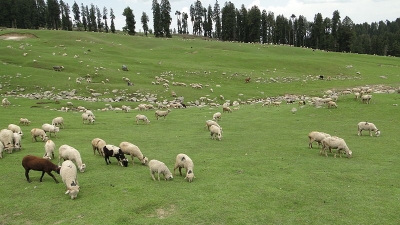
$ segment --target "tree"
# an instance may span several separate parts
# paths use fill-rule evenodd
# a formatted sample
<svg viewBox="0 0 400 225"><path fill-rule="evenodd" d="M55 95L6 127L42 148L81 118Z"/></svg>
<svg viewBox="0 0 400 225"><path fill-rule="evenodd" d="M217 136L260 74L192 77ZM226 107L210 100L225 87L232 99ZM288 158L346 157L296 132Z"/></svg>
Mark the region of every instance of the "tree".
<svg viewBox="0 0 400 225"><path fill-rule="evenodd" d="M353 37L354 39L355 34L353 29L354 25L353 21L347 16L346 16L339 27L339 43L340 43L339 47L339 51L350 52L351 52L352 45L351 47L352 42Z"/></svg>
<svg viewBox="0 0 400 225"><path fill-rule="evenodd" d="M97 27L99 32L103 32L102 31L104 24L101 19L102 19L102 15L100 10L96 5L96 9L97 23Z"/></svg>
<svg viewBox="0 0 400 225"><path fill-rule="evenodd" d="M123 27L123 31L129 32L127 33L130 35L135 35L135 25L136 23L134 17L133 11L130 7L126 7L124 10L122 15L126 17L125 21L126 23L127 24Z"/></svg>
<svg viewBox="0 0 400 225"><path fill-rule="evenodd" d="M324 31L322 15L323 14L319 13L315 15L313 25L312 23L311 36L311 46L312 48L321 49L323 36L324 35Z"/></svg>
<svg viewBox="0 0 400 225"><path fill-rule="evenodd" d="M221 38L221 27L222 29L221 20L221 12L220 7L218 1L219 0L216 0L216 2L214 6L213 15L213 20L215 24L215 37L219 39Z"/></svg>
<svg viewBox="0 0 400 225"><path fill-rule="evenodd" d="M61 0L60 0L60 4L61 20L62 29L65 30L72 30L72 22L70 20L70 8L68 4L66 4Z"/></svg>
<svg viewBox="0 0 400 225"><path fill-rule="evenodd" d="M237 30L236 28L237 36L237 41L244 42L248 43L248 28L249 30L248 23L248 14L247 10L244 5L243 3L240 10L236 10L236 14Z"/></svg>
<svg viewBox="0 0 400 225"><path fill-rule="evenodd" d="M94 5L92 3L88 14L89 15L89 19L90 23L88 24L89 26L89 31L93 31L96 32L98 31L96 19L96 9Z"/></svg>
<svg viewBox="0 0 400 225"><path fill-rule="evenodd" d="M236 17L236 16L234 3L230 2L225 2L225 4L221 11L222 16L221 17L222 28L221 31L221 37L223 41L231 41L235 40Z"/></svg>
<svg viewBox="0 0 400 225"><path fill-rule="evenodd" d="M147 36L147 35L149 28L148 24L149 20L149 19L148 15L144 12L143 12L141 17L141 21L144 34Z"/></svg>
<svg viewBox="0 0 400 225"><path fill-rule="evenodd" d="M107 22L107 17L108 11L106 7L103 7L103 16L104 24L104 28L107 34L109 32L109 28Z"/></svg>
<svg viewBox="0 0 400 225"><path fill-rule="evenodd" d="M160 5L157 0L153 0L152 4L153 16L153 25L154 33L155 37L162 37L163 35L162 21L161 14Z"/></svg>
<svg viewBox="0 0 400 225"><path fill-rule="evenodd" d="M166 35L164 36L169 38L172 37L170 30L170 26L172 18L171 18L170 14L171 10L171 6L168 0L161 0L160 7L161 16L161 20L163 32Z"/></svg>
<svg viewBox="0 0 400 225"><path fill-rule="evenodd" d="M77 30L81 30L82 24L82 22L80 20L80 10L78 5L74 0L73 8L72 6L72 11L74 16L74 20L75 26L79 29Z"/></svg>
<svg viewBox="0 0 400 225"><path fill-rule="evenodd" d="M182 23L180 18L181 12L177 10L175 13L175 14L177 17L177 25L178 33L181 34L182 34Z"/></svg>
<svg viewBox="0 0 400 225"><path fill-rule="evenodd" d="M47 18L47 27L51 29L57 29L59 28L61 23L60 16L61 12L60 11L60 6L57 0L47 0L47 8L46 12Z"/></svg>
<svg viewBox="0 0 400 225"><path fill-rule="evenodd" d="M46 27L46 8L47 8L46 4L44 0L37 0L37 14L38 28L42 28Z"/></svg>
<svg viewBox="0 0 400 225"><path fill-rule="evenodd" d="M248 19L247 23L248 29L248 41L251 42L260 42L260 37L261 33L260 31L262 18L261 17L261 12L258 6L252 6L252 7L248 12Z"/></svg>
<svg viewBox="0 0 400 225"><path fill-rule="evenodd" d="M87 31L88 27L87 18L88 16L86 12L86 8L83 4L82 2L81 4L81 10L82 20L82 24L84 28L85 31Z"/></svg>
<svg viewBox="0 0 400 225"><path fill-rule="evenodd" d="M183 34L187 34L189 33L188 28L188 17L189 17L187 13L183 12L182 13L182 32Z"/></svg>
<svg viewBox="0 0 400 225"><path fill-rule="evenodd" d="M332 30L331 32L333 37L334 45L334 50L337 51L338 51L338 38L339 40L338 30L341 22L340 19L339 11L337 10L336 9L333 13L332 22Z"/></svg>
<svg viewBox="0 0 400 225"><path fill-rule="evenodd" d="M274 13L269 11L267 14L266 23L266 43L273 43L276 31L276 22L275 18Z"/></svg>
<svg viewBox="0 0 400 225"><path fill-rule="evenodd" d="M206 14L205 21L206 27L204 28L205 32L205 36L212 38L213 22L213 11L211 5L209 5L207 10L206 11L205 16Z"/></svg>
<svg viewBox="0 0 400 225"><path fill-rule="evenodd" d="M114 19L115 21L115 16L112 8L110 8L110 15L111 23L110 28L112 33L115 33L116 29L115 28Z"/></svg>
<svg viewBox="0 0 400 225"><path fill-rule="evenodd" d="M296 17L293 13L291 16L292 26L292 36L293 40L292 42L293 46L297 46L295 44L295 35L296 37L295 32L295 24L294 26Z"/></svg>

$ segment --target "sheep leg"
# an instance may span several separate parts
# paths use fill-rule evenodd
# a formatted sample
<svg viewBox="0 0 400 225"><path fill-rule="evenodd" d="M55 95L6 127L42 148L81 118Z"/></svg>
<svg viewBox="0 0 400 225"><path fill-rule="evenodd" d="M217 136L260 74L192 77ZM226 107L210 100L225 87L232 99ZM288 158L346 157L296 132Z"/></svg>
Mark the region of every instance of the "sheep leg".
<svg viewBox="0 0 400 225"><path fill-rule="evenodd" d="M151 176L154 181L155 181L155 178L154 173L156 172L150 171Z"/></svg>
<svg viewBox="0 0 400 225"><path fill-rule="evenodd" d="M31 181L29 177L29 173L30 169L25 169L25 175L28 182L31 183Z"/></svg>
<svg viewBox="0 0 400 225"><path fill-rule="evenodd" d="M181 176L182 176L182 172L181 171L182 167L179 167L179 171Z"/></svg>
<svg viewBox="0 0 400 225"><path fill-rule="evenodd" d="M111 163L108 156L105 156L105 161L108 166L110 162L111 165ZM108 160L108 161L107 162L107 160Z"/></svg>
<svg viewBox="0 0 400 225"><path fill-rule="evenodd" d="M45 172L52 177L56 183L59 183L55 177L51 172ZM42 181L43 174L44 176L44 171L43 170L42 175L41 179L40 180L41 183Z"/></svg>

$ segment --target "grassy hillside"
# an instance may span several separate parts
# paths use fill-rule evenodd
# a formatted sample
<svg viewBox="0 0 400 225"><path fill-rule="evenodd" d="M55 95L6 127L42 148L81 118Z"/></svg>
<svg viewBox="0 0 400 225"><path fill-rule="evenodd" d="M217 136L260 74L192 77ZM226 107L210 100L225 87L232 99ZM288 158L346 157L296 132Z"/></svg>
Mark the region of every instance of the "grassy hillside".
<svg viewBox="0 0 400 225"><path fill-rule="evenodd" d="M0 107L0 128L6 128L9 123L18 124L19 118L26 117L32 121L29 126L21 126L23 131L22 150L7 154L0 160L2 187L0 194L0 224L254 224L397 224L400 193L399 177L400 161L398 134L400 94L373 94L372 104L363 104L352 95L340 95L337 103L339 108L332 108L283 104L279 107L263 107L259 104L241 105L239 110L222 114L223 137L221 141L211 140L209 132L204 129L205 121L222 107L174 109L165 119L156 120L152 110L138 112L100 111L108 101L88 102L77 100L62 100L57 105L54 99L31 99L20 96L48 91L59 92L76 89L79 96L90 96L90 88L104 95L100 97L133 96L137 93L157 95L159 99L173 99L169 94L173 90L187 101L193 101L203 96L216 99L221 94L230 100L260 98L289 94L320 96L328 89L340 90L360 86L384 85L396 87L400 85L399 60L395 58L325 52L282 46L265 46L179 38L163 39L106 34L56 31L14 31L34 34L37 38L18 40L0 40L0 69L1 97L7 96L11 103L9 108ZM58 147L65 143L78 149L87 168L84 173L77 173L81 189L77 199L70 200L60 176L55 176L61 183L57 184L46 174L40 184L40 172L30 171L31 183L26 181L21 163L22 157L28 154L44 156L44 143L31 141L30 130L52 120L56 116L63 116L66 126L52 139ZM97 137L104 139L107 143L116 145L125 140L137 145L148 158L163 161L172 172L176 154L185 153L193 159L196 179L190 184L177 174L171 181L154 182L151 178L148 167L141 165L137 159L126 168L118 166L114 157L108 167L102 157L94 154L90 142ZM316 143L313 150L308 148L308 133L314 129L344 138L353 153L353 158L334 158L330 152L327 158L320 155ZM81 113L75 111L63 112L57 111L68 101L94 110L97 119L94 125L82 124ZM374 122L382 133L380 137L358 136L356 124L361 121ZM209 85L202 89L170 85L173 81ZM139 113L146 115L151 121L149 125L135 125L135 116ZM170 81L169 89L153 84L156 76L162 76ZM92 83L77 84L74 79L88 75L94 79ZM139 102L110 102L114 108L123 104L135 107ZM121 77L128 77L136 85L128 87ZM51 68L55 65L62 65L66 68L59 73ZM317 79L319 75L333 77L330 81ZM126 72L120 71L122 65L127 65L130 70ZM58 164L58 151L51 161ZM246 77L252 77L250 84L243 81ZM290 112L294 106L298 112ZM108 78L110 83L101 84Z"/></svg>

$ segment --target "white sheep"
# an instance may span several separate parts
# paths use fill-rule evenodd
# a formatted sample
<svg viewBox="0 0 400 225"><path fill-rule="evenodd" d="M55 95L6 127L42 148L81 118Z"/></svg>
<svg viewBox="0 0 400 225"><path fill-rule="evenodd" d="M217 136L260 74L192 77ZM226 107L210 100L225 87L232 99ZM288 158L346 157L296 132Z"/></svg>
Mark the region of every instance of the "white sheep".
<svg viewBox="0 0 400 225"><path fill-rule="evenodd" d="M52 120L52 125L57 126L61 128L64 128L64 121L63 117L57 117Z"/></svg>
<svg viewBox="0 0 400 225"><path fill-rule="evenodd" d="M43 157L43 158L48 159L50 160L54 158L54 152L56 148L56 147L55 143L51 140L47 140L44 147L45 149L45 153Z"/></svg>
<svg viewBox="0 0 400 225"><path fill-rule="evenodd" d="M67 160L62 163L60 171L60 175L62 178L62 180L65 185L67 190L65 193L70 195L71 199L75 199L77 196L79 192L80 188L77 179L77 170L75 165L71 160Z"/></svg>
<svg viewBox="0 0 400 225"><path fill-rule="evenodd" d="M2 101L2 106L6 108L9 106L11 105L9 104L11 104L7 98L4 98Z"/></svg>
<svg viewBox="0 0 400 225"><path fill-rule="evenodd" d="M148 159L148 158L144 156L139 148L135 145L131 143L127 142L121 142L119 146L123 153L131 156L132 160L132 164L134 164L134 157L137 157L143 165L147 165L149 160Z"/></svg>
<svg viewBox="0 0 400 225"><path fill-rule="evenodd" d="M328 109L329 108L337 108L337 106L336 102L332 101L331 101L327 102Z"/></svg>
<svg viewBox="0 0 400 225"><path fill-rule="evenodd" d="M107 145L105 141L99 138L94 138L91 142L94 153L95 156L96 149L99 154L99 155L104 156L103 147Z"/></svg>
<svg viewBox="0 0 400 225"><path fill-rule="evenodd" d="M372 136L372 135L371 131L375 132L376 137L380 136L380 131L373 123L367 122L359 122L357 126L358 128L358 136L362 135L362 131L365 130L369 131L369 135Z"/></svg>
<svg viewBox="0 0 400 225"><path fill-rule="evenodd" d="M225 112L232 113L232 109L230 107L226 106L224 106L223 109L223 114Z"/></svg>
<svg viewBox="0 0 400 225"><path fill-rule="evenodd" d="M20 118L20 119L19 123L23 125L28 125L32 122L30 121L26 118Z"/></svg>
<svg viewBox="0 0 400 225"><path fill-rule="evenodd" d="M211 138L214 139L216 138L220 141L222 138L222 128L218 126L214 125L212 125L209 127Z"/></svg>
<svg viewBox="0 0 400 225"><path fill-rule="evenodd" d="M85 113L89 115L94 119L96 118L92 111L90 110L86 110Z"/></svg>
<svg viewBox="0 0 400 225"><path fill-rule="evenodd" d="M332 136L328 134L323 132L313 131L308 134L309 142L309 147L310 149L313 148L312 145L313 142L317 142L319 147L320 144L321 145L322 140L327 137L328 137Z"/></svg>
<svg viewBox="0 0 400 225"><path fill-rule="evenodd" d="M213 114L213 120L215 121L217 121L221 120L221 113L219 112Z"/></svg>
<svg viewBox="0 0 400 225"><path fill-rule="evenodd" d="M352 155L352 152L348 147L344 140L345 139L340 138L335 136L336 137L327 137L322 140L321 145L322 143L322 148L320 151L320 155L322 155L324 153L327 158L327 154L326 150L328 149L330 151L333 149L337 149L337 152L341 158L341 151L345 151L346 154L349 159ZM335 152L334 157L336 157L336 153Z"/></svg>
<svg viewBox="0 0 400 225"><path fill-rule="evenodd" d="M95 120L92 116L86 113L84 113L83 112L82 117L83 124L85 124L85 120L87 120L89 124L94 124Z"/></svg>
<svg viewBox="0 0 400 225"><path fill-rule="evenodd" d="M158 181L160 181L160 175L161 173L164 177L164 180L169 180L173 178L172 174L168 168L163 162L156 160L152 159L154 160L150 160L148 164L150 171L151 176L154 181L156 180L154 175L157 171L158 177Z"/></svg>
<svg viewBox="0 0 400 225"><path fill-rule="evenodd" d="M213 120L208 120L207 119L206 124L204 128L205 130L207 128L209 131L209 127L212 125L215 125L219 127L221 126L215 121Z"/></svg>
<svg viewBox="0 0 400 225"><path fill-rule="evenodd" d="M21 129L18 125L13 124L9 124L8 127L8 129L12 131L13 133L17 133L21 135L22 137L23 135L23 133Z"/></svg>
<svg viewBox="0 0 400 225"><path fill-rule="evenodd" d="M176 173L175 172L178 167L181 177L182 175L181 169L184 168L186 169L186 175L184 179L186 179L190 182L192 182L193 178L195 178L193 169L194 167L193 161L192 161L190 157L185 154L181 153L176 156L176 160L174 168L174 175L176 175Z"/></svg>
<svg viewBox="0 0 400 225"><path fill-rule="evenodd" d="M75 161L80 172L84 172L86 166L82 161L79 151L72 147L68 145L61 145L59 149L59 156L58 165L60 165L61 158L63 158L65 160L70 160Z"/></svg>
<svg viewBox="0 0 400 225"><path fill-rule="evenodd" d="M361 97L362 103L369 104L370 104L370 103L372 96L373 95L362 95Z"/></svg>
<svg viewBox="0 0 400 225"><path fill-rule="evenodd" d="M2 129L0 132L0 143L1 141L4 147L4 150L6 150L10 153L12 153L13 147L14 147L13 142L13 132L10 130L6 129Z"/></svg>
<svg viewBox="0 0 400 225"><path fill-rule="evenodd" d="M172 111L169 109L167 111L163 111L159 110L155 111L155 116L158 121L159 116L160 117L164 117L165 120L165 118L168 114L168 113Z"/></svg>
<svg viewBox="0 0 400 225"><path fill-rule="evenodd" d="M143 123L149 124L150 122L148 118L144 115L139 114L137 115L136 116L136 123L137 125L139 121L143 121Z"/></svg>
<svg viewBox="0 0 400 225"><path fill-rule="evenodd" d="M45 131L39 128L34 128L31 130L32 142L35 141L37 141L37 139L35 138L39 137L43 140L41 141L47 141L48 139L47 135L46 135Z"/></svg>
<svg viewBox="0 0 400 225"><path fill-rule="evenodd" d="M4 158L3 157L4 146L2 142L0 142L0 158Z"/></svg>
<svg viewBox="0 0 400 225"><path fill-rule="evenodd" d="M49 136L51 137L51 133L54 133L54 136L57 137L56 134L57 133L59 132L59 127L57 127L54 125L48 124L46 123L42 125L42 129L46 132L49 132Z"/></svg>
<svg viewBox="0 0 400 225"><path fill-rule="evenodd" d="M22 146L21 147L21 142L22 136L18 133L13 133L13 145L14 150L21 150Z"/></svg>

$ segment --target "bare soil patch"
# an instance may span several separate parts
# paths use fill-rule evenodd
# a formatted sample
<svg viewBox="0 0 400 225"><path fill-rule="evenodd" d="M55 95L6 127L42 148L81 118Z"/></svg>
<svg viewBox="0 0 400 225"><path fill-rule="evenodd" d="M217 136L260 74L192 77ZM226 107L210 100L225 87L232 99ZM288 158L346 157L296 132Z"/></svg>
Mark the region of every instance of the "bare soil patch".
<svg viewBox="0 0 400 225"><path fill-rule="evenodd" d="M31 33L21 33L11 32L13 33L8 33L0 35L0 39L5 40L20 40L28 38L37 38L37 36Z"/></svg>

